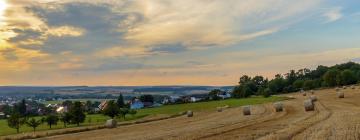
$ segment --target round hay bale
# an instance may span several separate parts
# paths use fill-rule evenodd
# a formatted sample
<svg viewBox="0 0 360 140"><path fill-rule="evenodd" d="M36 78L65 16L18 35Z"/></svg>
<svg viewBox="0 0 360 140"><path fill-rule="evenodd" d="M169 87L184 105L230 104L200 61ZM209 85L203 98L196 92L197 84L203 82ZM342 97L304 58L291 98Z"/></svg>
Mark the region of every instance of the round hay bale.
<svg viewBox="0 0 360 140"><path fill-rule="evenodd" d="M250 106L244 106L242 107L243 111L243 115L251 115L251 111Z"/></svg>
<svg viewBox="0 0 360 140"><path fill-rule="evenodd" d="M355 85L354 87L352 84L351 89L355 89Z"/></svg>
<svg viewBox="0 0 360 140"><path fill-rule="evenodd" d="M310 91L312 95L313 94L316 92L313 90Z"/></svg>
<svg viewBox="0 0 360 140"><path fill-rule="evenodd" d="M302 95L305 96L306 96L306 92L303 92Z"/></svg>
<svg viewBox="0 0 360 140"><path fill-rule="evenodd" d="M187 117L193 117L193 113L190 109L189 111L187 111L186 115L187 113Z"/></svg>
<svg viewBox="0 0 360 140"><path fill-rule="evenodd" d="M311 95L310 98L311 101L313 102L317 101L317 97L313 95Z"/></svg>
<svg viewBox="0 0 360 140"><path fill-rule="evenodd" d="M117 121L113 119L110 119L106 121L105 126L108 128L115 128L117 125Z"/></svg>
<svg viewBox="0 0 360 140"><path fill-rule="evenodd" d="M343 86L343 89L347 89L347 87L345 86Z"/></svg>
<svg viewBox="0 0 360 140"><path fill-rule="evenodd" d="M283 104L280 102L276 102L275 104L274 102L274 107L276 112L282 112L283 110Z"/></svg>
<svg viewBox="0 0 360 140"><path fill-rule="evenodd" d="M344 93L342 92L337 92L337 97L340 98L344 98Z"/></svg>
<svg viewBox="0 0 360 140"><path fill-rule="evenodd" d="M305 111L314 111L314 105L312 101L312 100L309 99L304 101L304 105Z"/></svg>
<svg viewBox="0 0 360 140"><path fill-rule="evenodd" d="M222 112L223 110L223 108L221 107L217 107L217 112Z"/></svg>

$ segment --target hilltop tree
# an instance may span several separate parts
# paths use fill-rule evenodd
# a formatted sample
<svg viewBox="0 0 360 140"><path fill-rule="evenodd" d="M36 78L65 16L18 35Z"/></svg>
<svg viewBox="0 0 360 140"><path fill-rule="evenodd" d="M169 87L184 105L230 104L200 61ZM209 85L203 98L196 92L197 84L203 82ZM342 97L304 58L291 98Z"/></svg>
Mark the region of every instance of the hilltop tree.
<svg viewBox="0 0 360 140"><path fill-rule="evenodd" d="M302 88L304 84L304 80L299 79L297 80L293 83L293 87L297 89L298 90Z"/></svg>
<svg viewBox="0 0 360 140"><path fill-rule="evenodd" d="M286 86L286 82L284 78L279 74L277 74L276 76L275 74L275 79L271 80L268 85L269 88L272 92L277 93L282 92L285 86Z"/></svg>
<svg viewBox="0 0 360 140"><path fill-rule="evenodd" d="M77 101L76 101L70 109L69 113L71 114L71 123L76 124L78 125L76 126L80 126L80 123L83 123L85 120L86 116L82 107L82 106L81 102Z"/></svg>
<svg viewBox="0 0 360 140"><path fill-rule="evenodd" d="M251 77L247 75L243 75L241 78L240 76L239 85L247 83L250 81L251 81Z"/></svg>
<svg viewBox="0 0 360 140"><path fill-rule="evenodd" d="M48 115L45 119L45 120L49 126L50 128L51 129L53 125L57 125L57 124L59 120L58 116L54 115Z"/></svg>
<svg viewBox="0 0 360 140"><path fill-rule="evenodd" d="M271 96L272 94L271 90L269 88L265 88L262 93L263 97L265 97L266 98Z"/></svg>
<svg viewBox="0 0 360 140"><path fill-rule="evenodd" d="M327 71L324 75L323 77L324 81L327 85L331 87L336 86L338 82L337 81L337 77L339 72L337 71L339 70L334 69L330 69L332 70Z"/></svg>
<svg viewBox="0 0 360 140"><path fill-rule="evenodd" d="M357 81L356 75L350 70L345 70L341 72L341 83L342 85L346 85L355 84Z"/></svg>
<svg viewBox="0 0 360 140"><path fill-rule="evenodd" d="M285 73L287 82L288 85L292 85L297 79L297 76L295 70L290 70L290 72L286 74Z"/></svg>
<svg viewBox="0 0 360 140"><path fill-rule="evenodd" d="M260 95L264 94L266 88L270 88L271 94L282 93L287 93L296 91L302 88L307 89L313 89L321 87L332 87L342 85L347 85L351 84L360 83L360 64L352 62L341 64L329 67L325 66L318 66L315 70L311 70L307 68L304 68L296 71L291 69L288 73L284 74L285 78L280 74L275 75L275 78L269 81L261 76L256 76L252 79L250 76L244 75L240 77L239 85L235 86L232 96L238 98L247 97L254 94Z"/></svg>
<svg viewBox="0 0 360 140"><path fill-rule="evenodd" d="M41 120L37 120L34 118L29 119L27 122L26 120L26 125L32 128L33 128L33 132L35 133L37 127L42 124L42 121Z"/></svg>
<svg viewBox="0 0 360 140"><path fill-rule="evenodd" d="M316 88L315 87L315 81L313 80L308 80L306 81L305 81L303 86L305 90L308 90Z"/></svg>
<svg viewBox="0 0 360 140"><path fill-rule="evenodd" d="M24 124L25 120L26 119L23 119L19 113L15 112L14 113L10 115L10 116L7 120L8 126L11 128L17 129L16 130L18 134L19 132L20 127Z"/></svg>
<svg viewBox="0 0 360 140"><path fill-rule="evenodd" d="M248 85L244 84L245 85L240 85L236 86L233 90L232 96L235 98L245 98L251 96L253 93L254 95L254 93Z"/></svg>
<svg viewBox="0 0 360 140"><path fill-rule="evenodd" d="M124 99L122 94L120 94L117 100L117 102L116 102L118 107L121 108L125 107Z"/></svg>
<svg viewBox="0 0 360 140"><path fill-rule="evenodd" d="M116 103L112 100L110 101L108 101L107 105L103 111L102 112L103 114L108 116L112 118L113 119L115 117L119 115L120 111L120 109L117 104L114 104Z"/></svg>

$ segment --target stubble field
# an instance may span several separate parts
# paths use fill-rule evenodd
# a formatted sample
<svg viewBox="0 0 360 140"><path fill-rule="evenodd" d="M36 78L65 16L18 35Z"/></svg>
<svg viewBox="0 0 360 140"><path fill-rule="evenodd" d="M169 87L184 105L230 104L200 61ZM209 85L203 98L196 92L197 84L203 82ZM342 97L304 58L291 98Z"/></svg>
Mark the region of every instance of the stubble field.
<svg viewBox="0 0 360 140"><path fill-rule="evenodd" d="M319 99L315 104L315 111L305 112L303 105L303 101L309 98L310 94L303 96L298 93L288 94L283 96L293 97L294 99L283 101L285 109L283 112L275 112L272 103L251 106L252 115L248 116L243 116L241 107L236 107L227 109L222 112L217 112L216 109L208 111L195 112L193 117L189 118L185 116L159 121L119 127L114 129L105 129L50 137L41 139L46 140L72 140L85 139L89 140L102 139L106 140L117 139L151 139L155 140L170 139L210 140L225 139L235 139L250 140L254 139L269 140L284 139L307 140L326 140L355 140L360 139L360 91L358 87L355 89L340 90L345 93L345 98L337 98L335 89L327 89L315 91L315 95Z"/></svg>

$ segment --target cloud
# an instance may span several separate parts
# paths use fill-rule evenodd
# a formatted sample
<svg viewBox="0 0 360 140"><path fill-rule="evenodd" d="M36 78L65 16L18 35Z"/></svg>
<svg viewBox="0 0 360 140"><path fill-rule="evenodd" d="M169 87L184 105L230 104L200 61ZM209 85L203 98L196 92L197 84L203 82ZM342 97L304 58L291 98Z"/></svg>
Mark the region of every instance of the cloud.
<svg viewBox="0 0 360 140"><path fill-rule="evenodd" d="M151 51L146 48L142 47L112 47L110 48L104 49L95 53L95 56L102 58L111 57L142 57L151 55Z"/></svg>
<svg viewBox="0 0 360 140"><path fill-rule="evenodd" d="M0 44L7 44L0 52L1 67L0 74L15 71L16 67L21 67L22 74L14 72L14 79L23 80L27 78L38 83L47 83L46 79L58 80L60 84L72 82L94 84L115 82L119 79L127 79L118 83L126 84L127 80L133 78L127 83L136 84L143 84L147 82L162 83L161 79L166 78L181 83L200 83L212 76L220 83L227 79L224 75L233 76L235 72L251 64L233 64L233 67L216 61L198 60L194 58L194 52L199 52L199 58L218 52L220 47L237 46L245 41L273 34L283 30L299 21L308 14L313 12L322 0L305 0L301 1L293 0L205 0L198 1L190 0L162 0L140 1L126 0L122 1L116 0L28 0L12 0L4 15L4 25L0 25ZM246 61L241 59L234 59L230 62L237 60ZM101 79L105 80L93 80L92 78ZM60 82L68 79L69 82ZM230 56L222 56L230 59Z"/></svg>
<svg viewBox="0 0 360 140"><path fill-rule="evenodd" d="M328 19L324 22L327 23L334 22L342 18L343 16L341 12L342 8L340 7L335 7L337 8L333 8L324 13L323 16L327 18Z"/></svg>
<svg viewBox="0 0 360 140"><path fill-rule="evenodd" d="M277 32L289 25L293 24L293 20L302 14L309 12L312 8L319 4L320 0L310 0L287 2L284 0L272 0L268 1L258 0L249 0L243 1L231 0L226 2L209 0L201 1L194 1L190 0L178 1L173 0L167 1L160 0L146 1L100 1L96 0L91 2L70 0L61 1L55 0L30 1L17 0L12 2L16 7L8 11L8 24L12 27L7 29L16 33L17 37L9 37L11 42L25 48L39 49L44 52L49 54L70 50L77 53L86 55L98 51L105 51L110 49L114 46L124 46L136 48L145 52L133 51L134 55L176 53L191 50L204 49L212 47L233 45L241 42ZM181 48L180 46L171 44L181 44ZM32 35L37 32L37 36ZM114 54L108 56L114 56Z"/></svg>
<svg viewBox="0 0 360 140"><path fill-rule="evenodd" d="M248 0L244 1L231 0L226 2L209 0L199 1L186 0L180 1L167 1L156 0L145 2L141 1L140 8L144 16L144 20L142 24L135 26L125 34L125 39L140 46L168 44L178 42L190 48L195 48L211 46L226 46L255 38L259 36L271 34L280 30L291 23L292 19L306 12L320 2L318 1L298 1L286 2L281 0L277 1Z"/></svg>
<svg viewBox="0 0 360 140"><path fill-rule="evenodd" d="M11 48L8 48L0 50L0 55L2 55L6 60L10 61L17 60L18 58L16 55L15 51L16 51L15 49Z"/></svg>

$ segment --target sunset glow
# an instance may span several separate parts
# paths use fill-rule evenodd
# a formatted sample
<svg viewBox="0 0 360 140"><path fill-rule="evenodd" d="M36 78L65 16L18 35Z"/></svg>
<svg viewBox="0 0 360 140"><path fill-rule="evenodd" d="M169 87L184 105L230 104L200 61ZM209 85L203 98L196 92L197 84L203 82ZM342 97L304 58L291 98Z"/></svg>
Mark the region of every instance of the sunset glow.
<svg viewBox="0 0 360 140"><path fill-rule="evenodd" d="M255 75L264 75L271 78L279 72L286 73L289 69L312 68L318 65L331 65L351 61L359 62L360 34L360 3L356 0L341 1L337 0L326 1L322 0L230 0L224 1L180 0L153 0L149 1L133 0L106 1L100 0L0 0L0 85L233 85L237 83L240 76L244 74Z"/></svg>

